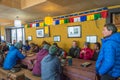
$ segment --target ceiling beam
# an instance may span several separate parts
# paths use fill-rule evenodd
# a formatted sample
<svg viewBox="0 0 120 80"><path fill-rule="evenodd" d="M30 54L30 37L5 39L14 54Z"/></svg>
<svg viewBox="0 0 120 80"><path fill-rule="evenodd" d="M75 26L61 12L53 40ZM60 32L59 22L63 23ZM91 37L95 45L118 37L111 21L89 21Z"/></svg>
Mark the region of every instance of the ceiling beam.
<svg viewBox="0 0 120 80"><path fill-rule="evenodd" d="M8 1L4 0L0 0L0 5L4 5L12 8L25 9L39 4L46 2L48 0L6 0Z"/></svg>
<svg viewBox="0 0 120 80"><path fill-rule="evenodd" d="M39 4L46 2L48 0L21 0L21 9L25 9Z"/></svg>
<svg viewBox="0 0 120 80"><path fill-rule="evenodd" d="M12 8L16 8L20 9L21 7L21 0L6 0L8 1L4 0L0 0L0 5L4 5Z"/></svg>

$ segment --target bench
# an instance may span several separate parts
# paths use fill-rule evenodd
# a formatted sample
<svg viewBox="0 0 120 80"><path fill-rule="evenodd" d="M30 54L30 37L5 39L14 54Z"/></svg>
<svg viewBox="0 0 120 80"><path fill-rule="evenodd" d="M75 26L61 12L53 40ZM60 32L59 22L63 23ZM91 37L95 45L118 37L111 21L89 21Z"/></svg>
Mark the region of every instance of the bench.
<svg viewBox="0 0 120 80"><path fill-rule="evenodd" d="M0 69L0 80L3 79L7 80L9 78L13 80L25 80L24 73L24 69L21 69L19 72L13 73L8 70L4 70L1 66Z"/></svg>
<svg viewBox="0 0 120 80"><path fill-rule="evenodd" d="M31 80L42 80L40 77L36 76L33 75L31 71L27 70L25 70L25 74L24 74L26 78L30 79Z"/></svg>

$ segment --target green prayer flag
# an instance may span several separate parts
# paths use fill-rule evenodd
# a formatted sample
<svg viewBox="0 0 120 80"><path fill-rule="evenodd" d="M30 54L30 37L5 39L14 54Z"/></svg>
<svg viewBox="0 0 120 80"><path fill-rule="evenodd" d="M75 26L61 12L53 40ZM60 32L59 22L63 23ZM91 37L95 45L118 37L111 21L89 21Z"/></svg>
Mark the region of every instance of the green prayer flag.
<svg viewBox="0 0 120 80"><path fill-rule="evenodd" d="M67 18L65 19L64 20L65 25L67 23L69 23L69 19Z"/></svg>
<svg viewBox="0 0 120 80"><path fill-rule="evenodd" d="M30 28L30 24L27 24L27 28Z"/></svg>
<svg viewBox="0 0 120 80"><path fill-rule="evenodd" d="M47 23L46 25L44 21L43 26L47 26Z"/></svg>
<svg viewBox="0 0 120 80"><path fill-rule="evenodd" d="M95 14L94 15L94 20L99 20L97 19L101 18L101 14L99 13Z"/></svg>

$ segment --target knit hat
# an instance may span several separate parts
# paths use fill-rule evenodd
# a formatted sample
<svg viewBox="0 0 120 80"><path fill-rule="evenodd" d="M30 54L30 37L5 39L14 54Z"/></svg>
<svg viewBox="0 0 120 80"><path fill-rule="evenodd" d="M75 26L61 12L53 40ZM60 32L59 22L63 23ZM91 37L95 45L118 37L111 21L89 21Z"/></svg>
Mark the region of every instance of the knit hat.
<svg viewBox="0 0 120 80"><path fill-rule="evenodd" d="M43 47L43 49L49 50L49 47L51 47L47 44L46 43Z"/></svg>
<svg viewBox="0 0 120 80"><path fill-rule="evenodd" d="M22 43L21 45L18 41L14 46L18 49L21 49L22 47Z"/></svg>
<svg viewBox="0 0 120 80"><path fill-rule="evenodd" d="M55 45L52 45L49 49L49 53L50 55L55 56L58 49Z"/></svg>

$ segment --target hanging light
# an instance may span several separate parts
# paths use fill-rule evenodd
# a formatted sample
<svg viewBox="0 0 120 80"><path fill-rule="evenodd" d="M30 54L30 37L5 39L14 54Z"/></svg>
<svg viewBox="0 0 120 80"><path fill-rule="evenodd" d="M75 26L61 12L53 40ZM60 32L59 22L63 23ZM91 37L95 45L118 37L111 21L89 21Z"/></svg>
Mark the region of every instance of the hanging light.
<svg viewBox="0 0 120 80"><path fill-rule="evenodd" d="M22 27L21 20L20 21L18 15L14 21L14 26L17 27Z"/></svg>
<svg viewBox="0 0 120 80"><path fill-rule="evenodd" d="M46 25L52 25L53 21L53 18L50 16L46 16L44 20Z"/></svg>

